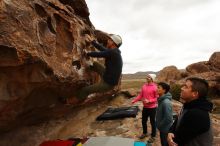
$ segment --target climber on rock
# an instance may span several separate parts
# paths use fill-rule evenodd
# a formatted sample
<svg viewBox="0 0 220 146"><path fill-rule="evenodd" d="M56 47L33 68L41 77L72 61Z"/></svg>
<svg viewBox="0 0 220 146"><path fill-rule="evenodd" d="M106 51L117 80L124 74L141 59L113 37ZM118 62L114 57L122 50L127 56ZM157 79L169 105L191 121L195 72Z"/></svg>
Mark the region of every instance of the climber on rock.
<svg viewBox="0 0 220 146"><path fill-rule="evenodd" d="M67 104L76 104L86 99L89 94L95 93L106 92L113 89L115 87L114 86L118 85L122 71L123 62L122 59L121 52L119 49L122 43L122 39L119 35L111 34L110 34L108 39L107 42L107 46L105 47L100 44L94 40L91 39L91 37L87 37L87 41L93 45L93 46L99 50L100 51L92 51L85 54L89 57L104 58L105 62L104 66L101 64L97 62L92 63L89 67L91 70L97 72L101 77L101 81L98 83L84 87L77 93L77 97L67 98L66 101Z"/></svg>

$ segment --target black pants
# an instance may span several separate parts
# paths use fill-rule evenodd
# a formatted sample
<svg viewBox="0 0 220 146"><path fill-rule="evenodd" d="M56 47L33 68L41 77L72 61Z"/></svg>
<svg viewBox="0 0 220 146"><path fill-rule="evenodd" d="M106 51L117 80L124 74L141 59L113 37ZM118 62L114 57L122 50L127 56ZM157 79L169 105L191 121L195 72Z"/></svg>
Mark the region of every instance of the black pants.
<svg viewBox="0 0 220 146"><path fill-rule="evenodd" d="M167 137L168 133L166 133L160 132L160 136L161 146L168 146Z"/></svg>
<svg viewBox="0 0 220 146"><path fill-rule="evenodd" d="M112 85L110 85L107 83L102 79L100 82L87 86L83 87L77 94L77 96L79 99L83 99L87 98L88 95L93 93L97 93L106 92L113 89L115 87ZM95 72L96 72L102 77L105 71L105 67L100 64L101 63L95 62L94 62L92 67L90 69Z"/></svg>
<svg viewBox="0 0 220 146"><path fill-rule="evenodd" d="M155 137L156 135L156 125L155 120L156 112L156 108L143 108L142 115L142 122L143 134L147 134L147 123L148 117L150 117L151 129L152 127L151 137Z"/></svg>

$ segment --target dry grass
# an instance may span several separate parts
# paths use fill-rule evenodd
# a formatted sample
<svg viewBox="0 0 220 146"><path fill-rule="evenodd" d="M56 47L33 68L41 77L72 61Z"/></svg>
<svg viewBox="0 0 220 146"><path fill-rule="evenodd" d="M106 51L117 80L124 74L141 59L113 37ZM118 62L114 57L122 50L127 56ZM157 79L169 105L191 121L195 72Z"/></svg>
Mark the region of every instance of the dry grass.
<svg viewBox="0 0 220 146"><path fill-rule="evenodd" d="M121 89L124 90L131 88L140 89L142 86L146 81L145 79L125 79L127 80L122 80L121 85Z"/></svg>

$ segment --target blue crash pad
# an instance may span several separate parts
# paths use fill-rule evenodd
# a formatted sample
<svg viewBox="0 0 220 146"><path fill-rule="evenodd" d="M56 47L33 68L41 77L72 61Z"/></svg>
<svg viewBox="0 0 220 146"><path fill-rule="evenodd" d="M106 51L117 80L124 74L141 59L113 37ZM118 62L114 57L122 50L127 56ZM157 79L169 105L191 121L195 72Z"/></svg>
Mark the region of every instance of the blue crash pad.
<svg viewBox="0 0 220 146"><path fill-rule="evenodd" d="M134 146L147 146L146 143L137 141L135 141L134 144Z"/></svg>

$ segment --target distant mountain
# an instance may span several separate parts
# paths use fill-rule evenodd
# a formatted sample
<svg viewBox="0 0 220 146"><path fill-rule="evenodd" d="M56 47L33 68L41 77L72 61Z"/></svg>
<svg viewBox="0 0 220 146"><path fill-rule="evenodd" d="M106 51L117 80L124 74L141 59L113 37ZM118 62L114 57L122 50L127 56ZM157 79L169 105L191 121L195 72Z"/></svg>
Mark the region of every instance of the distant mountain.
<svg viewBox="0 0 220 146"><path fill-rule="evenodd" d="M122 79L145 79L146 78L146 74L158 74L158 72L150 71L143 72L142 71L138 72L137 72L133 74L128 73L130 74L122 74Z"/></svg>

